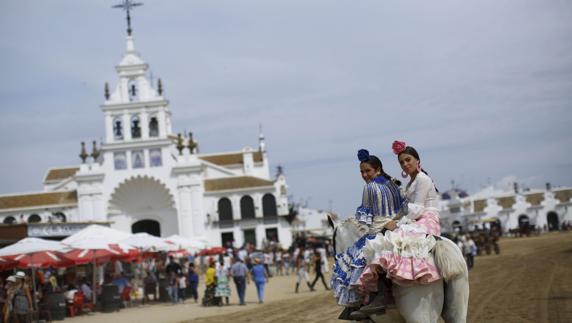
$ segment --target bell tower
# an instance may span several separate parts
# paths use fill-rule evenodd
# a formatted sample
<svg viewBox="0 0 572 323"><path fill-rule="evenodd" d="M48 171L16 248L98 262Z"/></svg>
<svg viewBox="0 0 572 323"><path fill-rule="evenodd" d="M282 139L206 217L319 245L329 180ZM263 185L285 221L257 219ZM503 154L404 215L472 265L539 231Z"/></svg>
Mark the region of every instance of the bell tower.
<svg viewBox="0 0 572 323"><path fill-rule="evenodd" d="M115 67L118 78L116 85L112 90L106 82L104 90L105 101L101 106L105 120L105 138L101 148L105 161L113 161L115 170L129 168L139 168L153 163L153 154L157 156L155 166L160 166L161 155L165 153L170 143L169 137L172 133L169 103L164 97L164 85L159 78L157 89L153 88L148 76L149 65L142 58L135 48L130 11L143 4L135 3L130 0L123 0L123 3L112 7L125 10L127 19L126 50L119 64Z"/></svg>

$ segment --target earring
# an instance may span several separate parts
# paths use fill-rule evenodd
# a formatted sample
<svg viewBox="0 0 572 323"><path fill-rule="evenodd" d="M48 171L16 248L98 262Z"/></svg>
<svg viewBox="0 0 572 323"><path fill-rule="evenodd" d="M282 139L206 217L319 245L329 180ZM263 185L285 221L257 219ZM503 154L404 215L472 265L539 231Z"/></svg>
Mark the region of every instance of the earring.
<svg viewBox="0 0 572 323"><path fill-rule="evenodd" d="M408 175L404 170L403 172L402 170L401 175L403 178L407 178L408 176Z"/></svg>
<svg viewBox="0 0 572 323"><path fill-rule="evenodd" d="M422 170L421 166L420 161L417 165L417 171L420 172L421 172L421 168Z"/></svg>

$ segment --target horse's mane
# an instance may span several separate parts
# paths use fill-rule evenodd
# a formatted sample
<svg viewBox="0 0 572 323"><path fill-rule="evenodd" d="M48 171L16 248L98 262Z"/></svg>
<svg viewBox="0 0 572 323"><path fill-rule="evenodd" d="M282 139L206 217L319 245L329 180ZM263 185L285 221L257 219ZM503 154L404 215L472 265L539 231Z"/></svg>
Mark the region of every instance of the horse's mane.
<svg viewBox="0 0 572 323"><path fill-rule="evenodd" d="M358 221L353 217L348 217L340 222L335 228L334 233L334 249L339 253L338 247L340 247L340 243L343 241L341 248L342 249L349 247L347 244L353 244L360 237L368 233L369 229L367 225L363 224Z"/></svg>
<svg viewBox="0 0 572 323"><path fill-rule="evenodd" d="M357 228L355 229L361 234L359 235L363 235L369 232L369 229L367 225L363 224L358 221L353 217L348 217L339 224L338 227L343 227L345 228L353 226Z"/></svg>

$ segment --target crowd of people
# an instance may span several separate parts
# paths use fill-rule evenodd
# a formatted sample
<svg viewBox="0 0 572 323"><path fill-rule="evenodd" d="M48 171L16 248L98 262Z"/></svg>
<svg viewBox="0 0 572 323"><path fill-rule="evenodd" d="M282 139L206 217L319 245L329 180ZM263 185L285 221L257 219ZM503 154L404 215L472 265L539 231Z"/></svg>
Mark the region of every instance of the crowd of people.
<svg viewBox="0 0 572 323"><path fill-rule="evenodd" d="M312 292L320 279L325 289L330 289L323 275L329 271L328 256L331 249L322 244L317 244L301 235L295 239L295 244L287 250L274 246L261 250L256 250L253 244L248 243L241 248L233 248L231 243L219 253L210 255L183 255L178 257L161 253L141 259L137 262L111 261L96 268L95 276L91 264L58 269L39 269L35 271L35 294L32 287L31 271L0 272L0 308L2 312L0 322L30 322L34 314L49 319L48 299L50 294L58 293L64 295L67 304L71 304L79 293L86 304L95 300L96 306L100 306L104 287L114 285L123 306L136 299L144 304L150 302L169 302L176 304L191 301L206 306L220 306L232 304L246 305L246 288L252 282L257 291L257 303L264 304L264 290L272 277L297 275L297 282L292 291L298 293L300 284L304 283ZM231 284L235 285L236 295L231 295ZM204 290L199 290L199 281L204 282ZM315 277L310 278L311 273L315 273Z"/></svg>

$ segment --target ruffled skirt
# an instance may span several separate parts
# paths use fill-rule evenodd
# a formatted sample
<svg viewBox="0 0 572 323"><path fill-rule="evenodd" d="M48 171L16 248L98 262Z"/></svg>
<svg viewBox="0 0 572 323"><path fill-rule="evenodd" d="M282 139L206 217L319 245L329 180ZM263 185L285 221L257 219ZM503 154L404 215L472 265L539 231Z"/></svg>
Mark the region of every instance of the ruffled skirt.
<svg viewBox="0 0 572 323"><path fill-rule="evenodd" d="M419 284L429 284L441 279L438 269L435 264L431 251L437 242L433 235L440 235L439 217L437 211L425 211L418 220L407 223L402 221L397 229L393 231L388 231L383 235L377 235L374 239L367 241L363 251L366 257L367 265L359 279L359 288L362 293L377 292L379 274L383 273L397 285L408 286Z"/></svg>
<svg viewBox="0 0 572 323"><path fill-rule="evenodd" d="M363 298L359 290L360 282L359 280L363 273L366 266L366 258L364 252L364 248L367 242L375 239L376 235L368 234L363 236L349 248L343 252L339 253L335 255L335 261L332 273L331 282L332 289L339 305L348 306L358 306L362 304Z"/></svg>

